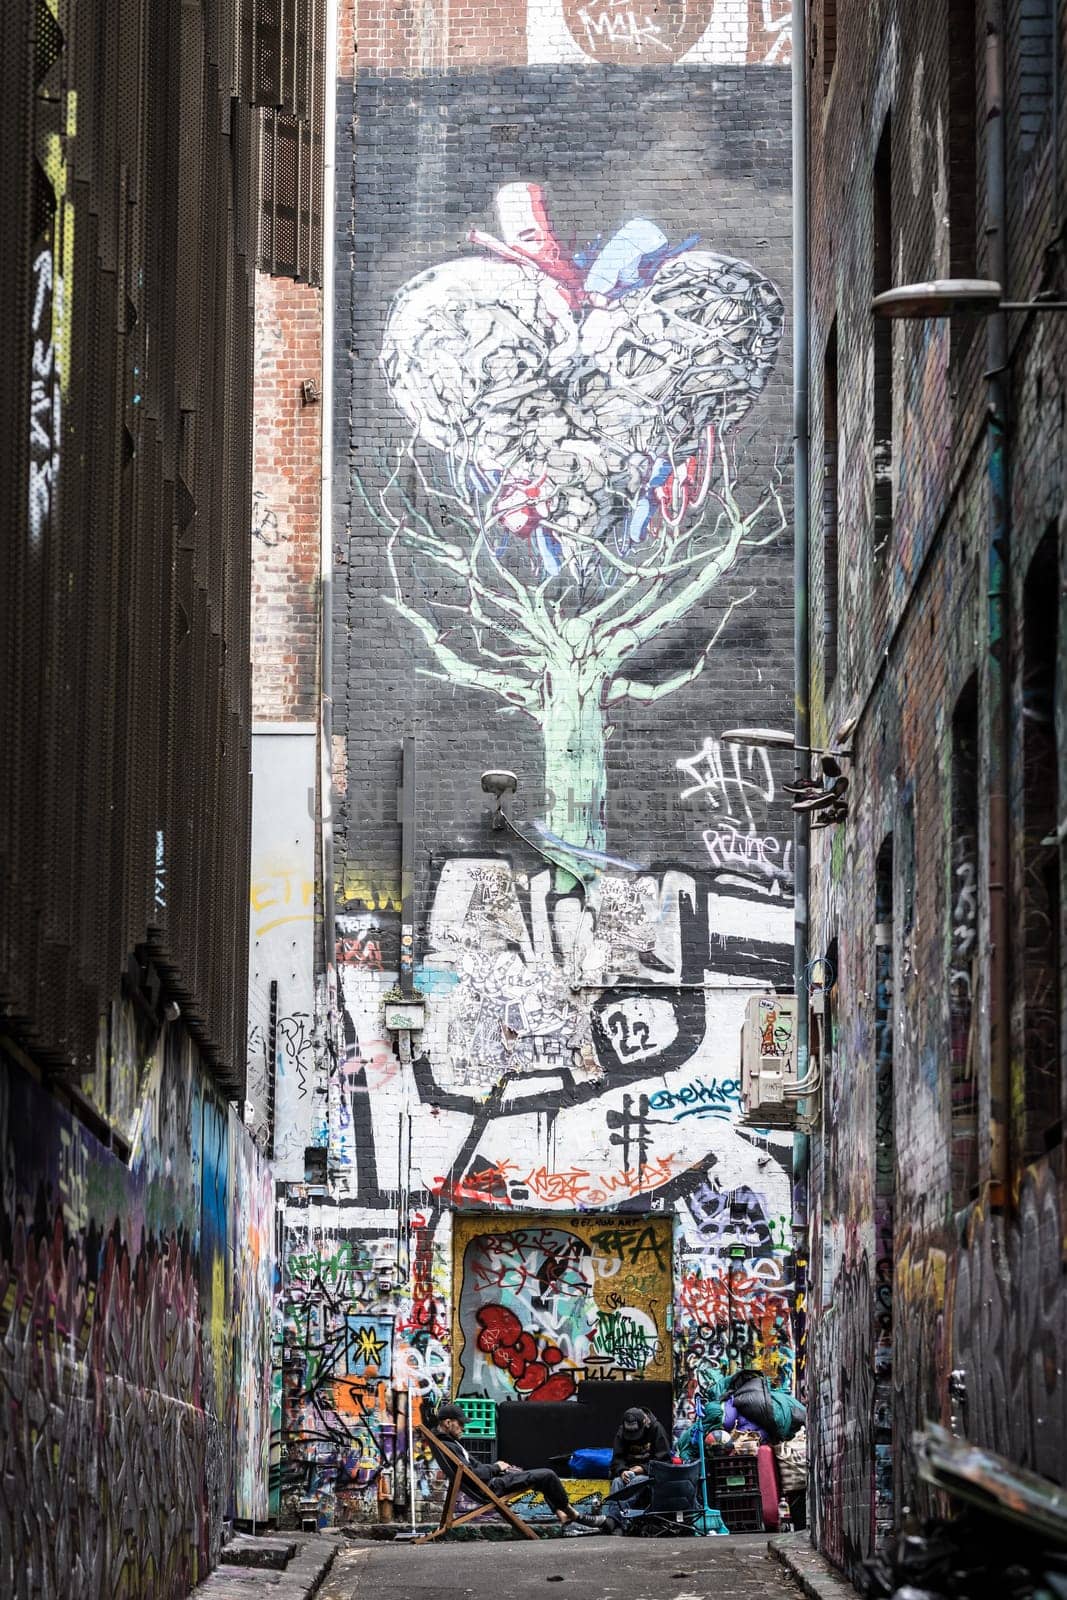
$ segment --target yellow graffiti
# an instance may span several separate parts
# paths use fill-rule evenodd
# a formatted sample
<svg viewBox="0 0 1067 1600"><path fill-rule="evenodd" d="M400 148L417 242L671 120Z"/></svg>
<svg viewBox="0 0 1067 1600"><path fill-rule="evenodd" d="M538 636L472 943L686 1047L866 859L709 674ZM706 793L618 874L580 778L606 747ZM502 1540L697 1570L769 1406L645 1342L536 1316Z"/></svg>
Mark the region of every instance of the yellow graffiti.
<svg viewBox="0 0 1067 1600"><path fill-rule="evenodd" d="M253 931L257 938L286 923L311 921L313 917L314 893L314 880L303 876L300 870L282 863L267 862L254 871L250 887L250 902L253 913L260 913L272 910L280 913L256 924Z"/></svg>
<svg viewBox="0 0 1067 1600"><path fill-rule="evenodd" d="M399 913L401 909L401 895L398 881L374 874L357 867L346 866L341 880L337 886L339 902L350 906L357 903L373 910L389 910Z"/></svg>

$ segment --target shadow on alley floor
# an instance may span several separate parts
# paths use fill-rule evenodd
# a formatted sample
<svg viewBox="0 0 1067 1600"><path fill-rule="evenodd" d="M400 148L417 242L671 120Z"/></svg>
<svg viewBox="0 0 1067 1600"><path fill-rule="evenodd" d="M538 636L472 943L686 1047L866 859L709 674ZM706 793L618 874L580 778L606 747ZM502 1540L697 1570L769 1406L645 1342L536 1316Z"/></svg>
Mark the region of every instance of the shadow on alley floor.
<svg viewBox="0 0 1067 1600"><path fill-rule="evenodd" d="M466 1542L424 1547L396 1543L348 1546L340 1550L318 1600L492 1600L645 1600L798 1600L801 1591L768 1552L766 1534L703 1539L624 1539L590 1536L529 1542Z"/></svg>

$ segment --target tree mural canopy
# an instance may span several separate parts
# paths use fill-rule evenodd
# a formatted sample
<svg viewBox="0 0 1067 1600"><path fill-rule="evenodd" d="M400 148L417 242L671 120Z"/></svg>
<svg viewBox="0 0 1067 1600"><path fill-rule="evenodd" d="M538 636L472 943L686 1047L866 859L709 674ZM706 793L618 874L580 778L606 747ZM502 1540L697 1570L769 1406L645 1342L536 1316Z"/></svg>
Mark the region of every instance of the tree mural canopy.
<svg viewBox="0 0 1067 1600"><path fill-rule="evenodd" d="M492 696L538 723L544 740L548 838L577 852L599 854L605 848L605 750L614 706L659 701L698 677L734 608L751 595L734 596L695 659L656 682L623 670L642 648L703 601L750 547L774 540L786 527L777 461L762 492L748 509L739 498L734 434L772 373L782 332L783 306L775 286L749 264L701 249L695 236L674 247L656 223L635 217L604 243L570 254L553 233L539 186L509 183L496 196L501 238L471 232L482 254L443 262L413 277L395 294L379 355L390 396L412 426L375 501L360 487L370 513L387 532L394 607L422 638L436 666L420 670Z"/></svg>

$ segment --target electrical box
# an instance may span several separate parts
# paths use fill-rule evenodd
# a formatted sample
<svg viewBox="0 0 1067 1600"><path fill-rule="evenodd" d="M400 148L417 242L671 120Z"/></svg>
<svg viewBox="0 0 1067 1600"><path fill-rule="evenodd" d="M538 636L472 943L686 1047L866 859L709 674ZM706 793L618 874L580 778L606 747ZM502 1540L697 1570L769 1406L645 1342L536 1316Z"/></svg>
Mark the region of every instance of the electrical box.
<svg viewBox="0 0 1067 1600"><path fill-rule="evenodd" d="M400 1002L386 1001L384 1008L384 1023L386 1031L405 1032L419 1032L425 1027L425 1005L417 1002Z"/></svg>
<svg viewBox="0 0 1067 1600"><path fill-rule="evenodd" d="M796 1128L797 1101L786 1096L785 1089L796 1084L796 1030L797 1002L794 996L761 995L748 1000L741 1036L741 1121L748 1126Z"/></svg>

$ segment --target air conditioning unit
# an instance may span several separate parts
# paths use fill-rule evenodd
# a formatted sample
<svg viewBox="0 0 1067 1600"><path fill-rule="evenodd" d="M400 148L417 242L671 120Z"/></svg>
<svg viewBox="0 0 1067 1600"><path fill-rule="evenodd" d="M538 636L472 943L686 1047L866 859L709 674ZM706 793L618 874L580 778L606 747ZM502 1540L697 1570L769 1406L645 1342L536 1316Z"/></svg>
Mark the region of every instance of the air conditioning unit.
<svg viewBox="0 0 1067 1600"><path fill-rule="evenodd" d="M795 996L759 995L748 1000L741 1036L741 1123L747 1127L796 1128L797 1103L784 1092L796 1084L796 1034L797 1002Z"/></svg>

